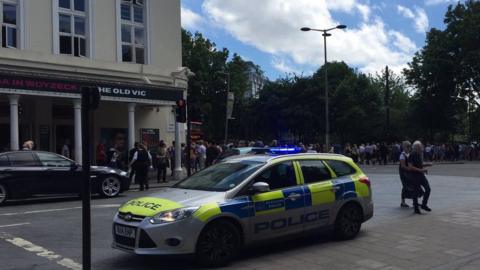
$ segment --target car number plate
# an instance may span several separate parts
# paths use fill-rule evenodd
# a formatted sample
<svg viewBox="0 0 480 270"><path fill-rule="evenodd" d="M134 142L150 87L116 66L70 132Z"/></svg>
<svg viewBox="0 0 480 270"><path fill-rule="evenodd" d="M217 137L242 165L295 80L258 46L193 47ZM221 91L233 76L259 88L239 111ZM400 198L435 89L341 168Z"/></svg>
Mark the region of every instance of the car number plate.
<svg viewBox="0 0 480 270"><path fill-rule="evenodd" d="M118 225L115 225L115 234L121 236L129 238L135 238L135 230L134 228L126 227Z"/></svg>

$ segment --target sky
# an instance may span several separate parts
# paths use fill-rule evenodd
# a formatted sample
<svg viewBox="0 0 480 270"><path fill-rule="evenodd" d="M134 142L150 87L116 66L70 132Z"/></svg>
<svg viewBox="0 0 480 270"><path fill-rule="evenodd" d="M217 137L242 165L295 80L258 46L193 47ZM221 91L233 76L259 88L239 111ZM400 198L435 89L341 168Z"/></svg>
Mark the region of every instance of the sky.
<svg viewBox="0 0 480 270"><path fill-rule="evenodd" d="M395 72L400 73L416 52L424 46L426 34L431 28L444 29L443 19L449 5L457 2L452 0L281 0L181 0L182 27L192 32L198 31L215 43L219 49L226 47L231 54L236 53L246 60L251 61L260 66L268 78L273 80L293 74L308 76L317 70L324 62L324 42L320 32L301 32L300 27L308 27L322 29L334 27L340 24L348 25L345 30L335 29L327 40L327 61L343 61L361 72L375 74L387 66Z"/></svg>

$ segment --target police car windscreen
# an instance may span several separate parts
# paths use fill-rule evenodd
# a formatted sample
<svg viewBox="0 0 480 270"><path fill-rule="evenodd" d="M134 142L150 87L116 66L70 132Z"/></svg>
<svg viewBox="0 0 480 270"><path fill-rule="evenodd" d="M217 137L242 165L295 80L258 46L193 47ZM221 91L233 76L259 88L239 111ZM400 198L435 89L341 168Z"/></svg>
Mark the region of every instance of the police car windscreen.
<svg viewBox="0 0 480 270"><path fill-rule="evenodd" d="M211 191L226 191L231 189L242 183L245 179L256 171L256 169L263 165L263 162L253 161L240 161L236 162L229 162L216 164L201 171L184 180L173 187L178 188Z"/></svg>

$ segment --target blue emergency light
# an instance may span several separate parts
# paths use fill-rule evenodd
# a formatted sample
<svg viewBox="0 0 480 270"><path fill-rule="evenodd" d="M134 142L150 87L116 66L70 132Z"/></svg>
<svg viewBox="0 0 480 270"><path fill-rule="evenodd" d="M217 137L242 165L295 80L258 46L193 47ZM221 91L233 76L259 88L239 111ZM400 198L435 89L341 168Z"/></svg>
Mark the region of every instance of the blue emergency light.
<svg viewBox="0 0 480 270"><path fill-rule="evenodd" d="M293 154L300 153L302 152L302 148L298 147L277 147L273 148L269 148L269 152L272 154L279 155Z"/></svg>

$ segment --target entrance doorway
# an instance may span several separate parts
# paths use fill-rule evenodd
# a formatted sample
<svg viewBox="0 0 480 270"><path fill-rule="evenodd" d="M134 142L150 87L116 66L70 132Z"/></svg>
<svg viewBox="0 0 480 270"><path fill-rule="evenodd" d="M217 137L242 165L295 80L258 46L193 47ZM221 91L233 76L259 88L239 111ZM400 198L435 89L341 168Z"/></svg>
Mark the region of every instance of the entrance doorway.
<svg viewBox="0 0 480 270"><path fill-rule="evenodd" d="M68 146L69 154L66 158L70 158L74 157L74 144L73 146L74 138L74 126L70 125L56 125L55 128L55 149L56 153L60 154L64 154L66 153L62 153L63 146L66 144Z"/></svg>
<svg viewBox="0 0 480 270"><path fill-rule="evenodd" d="M5 151L10 151L10 124L0 124L0 152Z"/></svg>

